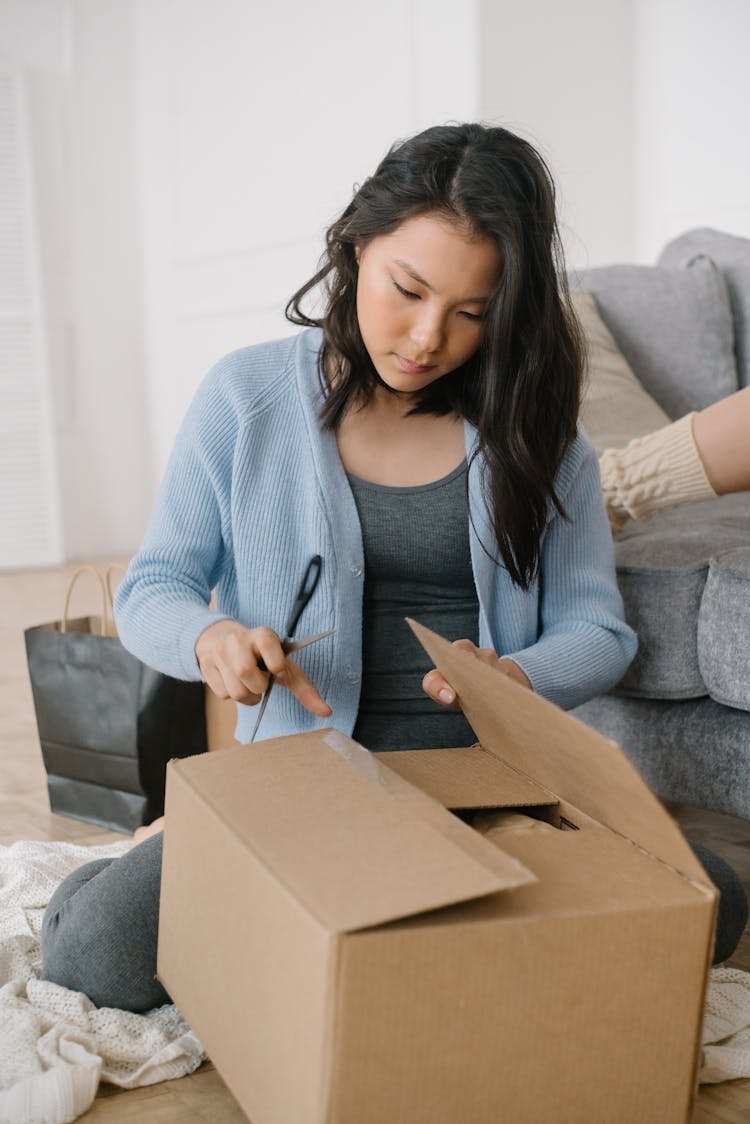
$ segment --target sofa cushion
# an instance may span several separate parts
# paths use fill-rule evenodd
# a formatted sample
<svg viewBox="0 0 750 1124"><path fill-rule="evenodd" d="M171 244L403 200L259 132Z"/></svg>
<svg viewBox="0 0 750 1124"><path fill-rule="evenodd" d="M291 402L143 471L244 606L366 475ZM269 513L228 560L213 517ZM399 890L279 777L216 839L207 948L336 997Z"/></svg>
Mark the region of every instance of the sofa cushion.
<svg viewBox="0 0 750 1124"><path fill-rule="evenodd" d="M639 651L617 689L617 693L646 698L685 699L706 695L709 690L698 655L698 622L711 558L721 559L727 552L750 543L750 494L742 493L697 504L684 505L655 513L647 519L628 523L616 538L615 551L618 580L624 603L626 619L639 636ZM710 631L712 645L721 646L716 624ZM720 621L718 610L708 618L713 622ZM731 663L731 653L724 658ZM733 698L738 694L735 684Z"/></svg>
<svg viewBox="0 0 750 1124"><path fill-rule="evenodd" d="M702 260L709 259L722 273L727 285L734 319L739 386L750 386L750 240L707 228L687 232L675 239L666 246L659 259L659 265L670 268L695 268Z"/></svg>
<svg viewBox="0 0 750 1124"><path fill-rule="evenodd" d="M670 419L644 388L633 372L599 313L594 296L585 290L572 290L571 299L583 331L586 347L586 370L585 387L580 414L581 420L599 455L607 448L620 448L636 437L643 436L668 424Z"/></svg>
<svg viewBox="0 0 750 1124"><path fill-rule="evenodd" d="M723 552L711 559L698 619L698 657L700 672L710 695L715 701L750 711L750 544L741 547Z"/></svg>
<svg viewBox="0 0 750 1124"><path fill-rule="evenodd" d="M602 318L643 386L672 420L692 410L700 409L738 389L732 316L726 284L720 272L707 260L695 262L691 269L674 269L637 265L613 265L581 271L571 279L573 286L584 288L594 294Z"/></svg>
<svg viewBox="0 0 750 1124"><path fill-rule="evenodd" d="M660 796L741 817L750 821L750 713L718 704L708 697L679 701L616 697L608 693L574 709L573 714L622 746L650 787Z"/></svg>

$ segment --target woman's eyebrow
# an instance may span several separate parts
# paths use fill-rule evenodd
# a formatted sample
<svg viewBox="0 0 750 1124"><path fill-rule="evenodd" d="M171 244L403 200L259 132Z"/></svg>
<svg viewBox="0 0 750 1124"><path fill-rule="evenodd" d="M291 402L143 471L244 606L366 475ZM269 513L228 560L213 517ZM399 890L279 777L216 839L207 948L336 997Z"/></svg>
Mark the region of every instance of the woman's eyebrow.
<svg viewBox="0 0 750 1124"><path fill-rule="evenodd" d="M401 268L414 280L425 287L431 292L435 292L434 287L427 281L411 266L406 262L400 259L395 259L395 264ZM474 297L464 298L460 303L480 303L484 304L489 301L489 297Z"/></svg>

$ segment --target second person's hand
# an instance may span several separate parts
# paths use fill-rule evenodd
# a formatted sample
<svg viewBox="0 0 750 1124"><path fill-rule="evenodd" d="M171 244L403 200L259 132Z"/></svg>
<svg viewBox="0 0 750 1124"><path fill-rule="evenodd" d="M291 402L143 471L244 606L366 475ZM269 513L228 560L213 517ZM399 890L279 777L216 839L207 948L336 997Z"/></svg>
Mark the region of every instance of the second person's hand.
<svg viewBox="0 0 750 1124"><path fill-rule="evenodd" d="M244 704L255 705L267 688L270 674L274 675L276 682L290 691L305 709L320 717L328 717L333 712L298 664L284 653L280 638L272 629L265 627L248 628L236 621L224 619L205 629L196 642L195 651L202 674L210 689L220 698L231 698ZM266 670L259 666L261 660Z"/></svg>

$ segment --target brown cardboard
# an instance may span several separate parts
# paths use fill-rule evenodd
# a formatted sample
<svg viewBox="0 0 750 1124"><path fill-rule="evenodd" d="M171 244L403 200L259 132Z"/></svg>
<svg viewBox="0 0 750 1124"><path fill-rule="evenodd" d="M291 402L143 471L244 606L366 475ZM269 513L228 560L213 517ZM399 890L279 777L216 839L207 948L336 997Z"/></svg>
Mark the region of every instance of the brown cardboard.
<svg viewBox="0 0 750 1124"><path fill-rule="evenodd" d="M370 754L335 730L283 738L169 764L158 973L254 1124L499 1124L533 1124L546 1119L581 1124L684 1124L690 1119L716 894L683 838L617 746L418 625L420 640L458 691L480 744L467 749ZM481 809L476 830L445 809ZM492 827L489 807L509 809Z"/></svg>
<svg viewBox="0 0 750 1124"><path fill-rule="evenodd" d="M205 690L206 739L208 751L242 745L234 737L237 721L237 706L233 699L220 699L206 684Z"/></svg>
<svg viewBox="0 0 750 1124"><path fill-rule="evenodd" d="M540 698L414 621L408 622L437 666L456 689L465 713L482 746L548 789L581 808L599 822L626 836L696 880L708 883L704 870L677 826L647 786L619 746L545 700Z"/></svg>

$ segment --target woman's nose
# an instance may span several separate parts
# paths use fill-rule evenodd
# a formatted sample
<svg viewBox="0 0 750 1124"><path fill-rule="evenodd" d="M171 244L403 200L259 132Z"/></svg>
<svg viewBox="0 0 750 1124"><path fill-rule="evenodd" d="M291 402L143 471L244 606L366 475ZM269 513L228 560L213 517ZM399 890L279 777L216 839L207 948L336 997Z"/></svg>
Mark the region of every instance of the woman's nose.
<svg viewBox="0 0 750 1124"><path fill-rule="evenodd" d="M425 308L420 310L415 316L410 333L412 341L421 354L435 352L443 345L445 336L445 326L444 317L436 311Z"/></svg>

